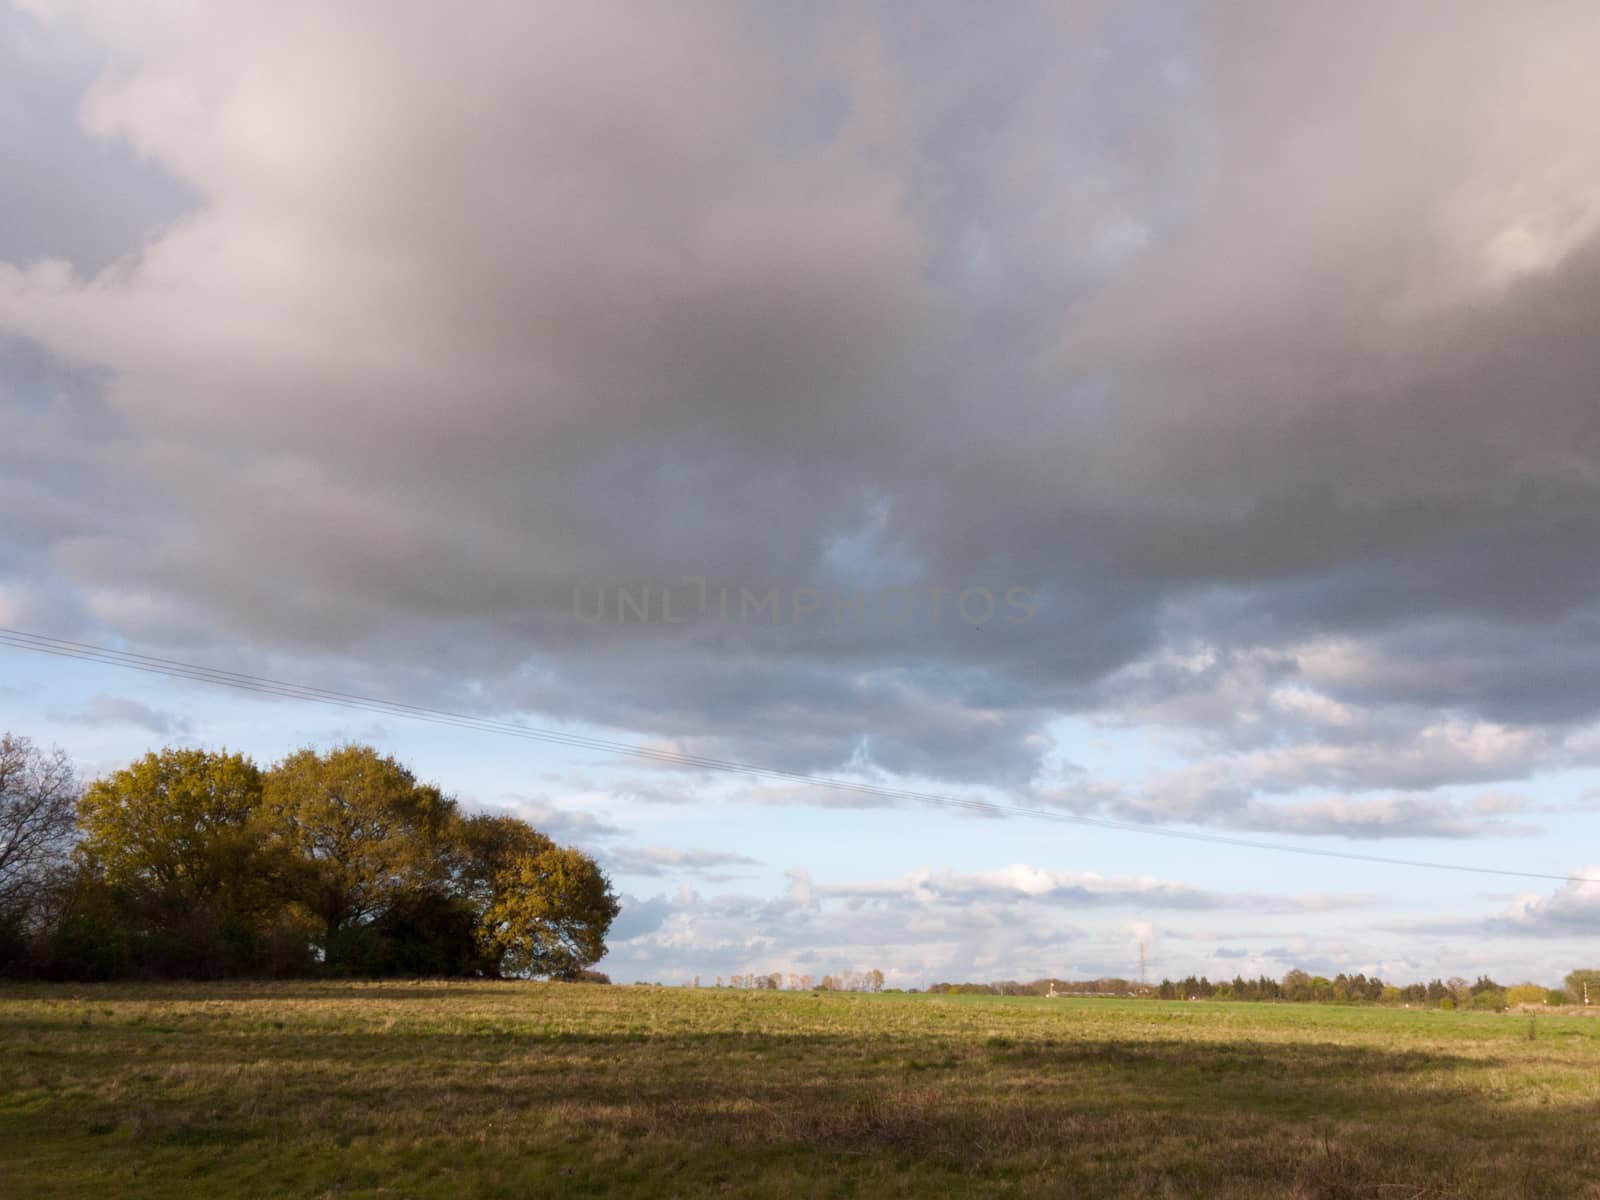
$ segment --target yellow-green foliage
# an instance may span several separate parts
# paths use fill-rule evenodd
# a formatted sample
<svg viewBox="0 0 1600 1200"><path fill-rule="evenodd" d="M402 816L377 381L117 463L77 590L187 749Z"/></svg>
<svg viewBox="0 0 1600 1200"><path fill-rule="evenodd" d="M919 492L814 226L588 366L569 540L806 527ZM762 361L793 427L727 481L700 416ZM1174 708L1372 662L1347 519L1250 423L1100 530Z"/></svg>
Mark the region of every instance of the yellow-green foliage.
<svg viewBox="0 0 1600 1200"><path fill-rule="evenodd" d="M310 866L315 876L306 901L330 930L375 916L397 891L426 889L444 874L448 858L454 808L435 787L421 785L407 768L369 747L348 745L323 753L308 748L291 755L268 772L264 788L266 813L273 835Z"/></svg>
<svg viewBox="0 0 1600 1200"><path fill-rule="evenodd" d="M477 927L483 953L508 973L556 976L571 976L604 953L603 936L620 909L606 879L593 860L575 849L560 847L522 822L508 817L477 816L463 823L461 837L469 864L468 873L481 915Z"/></svg>
<svg viewBox="0 0 1600 1200"><path fill-rule="evenodd" d="M489 936L489 950L508 972L522 974L567 976L604 954L603 935L620 908L594 861L575 849L551 846L537 853L520 856L495 877L495 899L482 923Z"/></svg>
<svg viewBox="0 0 1600 1200"><path fill-rule="evenodd" d="M38 941L36 973L66 978L183 977L304 974L320 970L360 975L491 975L503 972L573 976L600 957L617 905L603 874L588 855L555 843L514 817L467 817L438 787L420 782L403 764L368 747L348 745L324 752L302 749L264 773L242 755L166 749L94 783L79 806L79 871L59 884L58 920Z"/></svg>
<svg viewBox="0 0 1600 1200"><path fill-rule="evenodd" d="M80 850L112 885L167 889L192 900L222 887L240 866L238 859L252 840L248 829L261 808L262 773L242 755L170 748L151 754L89 786L79 804Z"/></svg>
<svg viewBox="0 0 1600 1200"><path fill-rule="evenodd" d="M1505 996L1506 1003L1511 1006L1533 1004L1542 1005L1546 1003L1547 989L1532 983L1523 983L1507 989Z"/></svg>

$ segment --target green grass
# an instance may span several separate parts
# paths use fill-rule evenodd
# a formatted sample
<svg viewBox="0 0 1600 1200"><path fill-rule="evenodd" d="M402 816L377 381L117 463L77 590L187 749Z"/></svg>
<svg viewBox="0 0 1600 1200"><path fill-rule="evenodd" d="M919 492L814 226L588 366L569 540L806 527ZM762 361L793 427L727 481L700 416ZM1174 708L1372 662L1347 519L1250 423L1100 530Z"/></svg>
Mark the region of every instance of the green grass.
<svg viewBox="0 0 1600 1200"><path fill-rule="evenodd" d="M1527 1016L1281 1005L972 997L823 995L557 985L429 983L0 987L0 1197L517 1197L549 1195L1336 1197L1600 1197L1600 1020L1539 1016L1532 1041Z"/></svg>

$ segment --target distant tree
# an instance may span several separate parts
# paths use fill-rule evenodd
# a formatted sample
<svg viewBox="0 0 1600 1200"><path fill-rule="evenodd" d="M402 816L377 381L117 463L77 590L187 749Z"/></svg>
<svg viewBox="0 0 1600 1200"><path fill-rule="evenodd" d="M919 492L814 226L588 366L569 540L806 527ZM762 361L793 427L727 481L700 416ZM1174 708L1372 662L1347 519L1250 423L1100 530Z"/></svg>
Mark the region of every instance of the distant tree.
<svg viewBox="0 0 1600 1200"><path fill-rule="evenodd" d="M872 992L881 992L884 984L884 973L875 967L870 973L871 985Z"/></svg>
<svg viewBox="0 0 1600 1200"><path fill-rule="evenodd" d="M1464 1006L1470 1004L1472 995L1471 986L1465 978L1458 976L1450 978L1446 983L1452 998L1457 1005Z"/></svg>
<svg viewBox="0 0 1600 1200"><path fill-rule="evenodd" d="M1569 973L1564 979L1564 989L1570 1003L1581 1004L1600 1004L1600 969L1578 969Z"/></svg>
<svg viewBox="0 0 1600 1200"><path fill-rule="evenodd" d="M6 734L0 737L0 967L20 961L27 951L27 943L51 889L67 867L73 839L79 790L72 766L63 751L42 752L27 739Z"/></svg>
<svg viewBox="0 0 1600 1200"><path fill-rule="evenodd" d="M1526 982L1506 989L1504 1000L1507 1005L1513 1006L1531 1004L1542 1005L1546 1004L1548 992L1542 987L1530 982Z"/></svg>

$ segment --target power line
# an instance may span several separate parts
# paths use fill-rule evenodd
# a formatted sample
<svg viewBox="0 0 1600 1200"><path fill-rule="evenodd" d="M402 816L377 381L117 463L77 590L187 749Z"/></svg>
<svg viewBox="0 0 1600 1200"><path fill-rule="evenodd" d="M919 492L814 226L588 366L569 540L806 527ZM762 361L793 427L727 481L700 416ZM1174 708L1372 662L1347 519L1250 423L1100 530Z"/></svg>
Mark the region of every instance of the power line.
<svg viewBox="0 0 1600 1200"><path fill-rule="evenodd" d="M1281 844L1220 834L1169 829L1035 807L837 779L500 720L354 694L0 627L0 645L30 652L100 664L280 698L302 700L468 730L632 757L672 766L689 767L791 782L822 789L895 800L907 800L995 817L1021 816L1110 831L1383 865L1570 883L1600 883L1592 878L1366 854L1360 852Z"/></svg>

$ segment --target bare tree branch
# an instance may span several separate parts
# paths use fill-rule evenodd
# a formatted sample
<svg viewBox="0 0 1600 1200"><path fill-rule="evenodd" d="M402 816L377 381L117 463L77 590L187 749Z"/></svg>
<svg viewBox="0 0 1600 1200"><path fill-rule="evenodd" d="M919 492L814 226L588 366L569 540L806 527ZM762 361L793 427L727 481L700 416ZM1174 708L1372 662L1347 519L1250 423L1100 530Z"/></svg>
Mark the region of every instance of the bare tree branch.
<svg viewBox="0 0 1600 1200"><path fill-rule="evenodd" d="M35 900L45 887L53 870L64 863L73 841L78 784L71 764L63 750L46 752L36 748L27 738L0 735L0 912L10 911Z"/></svg>

